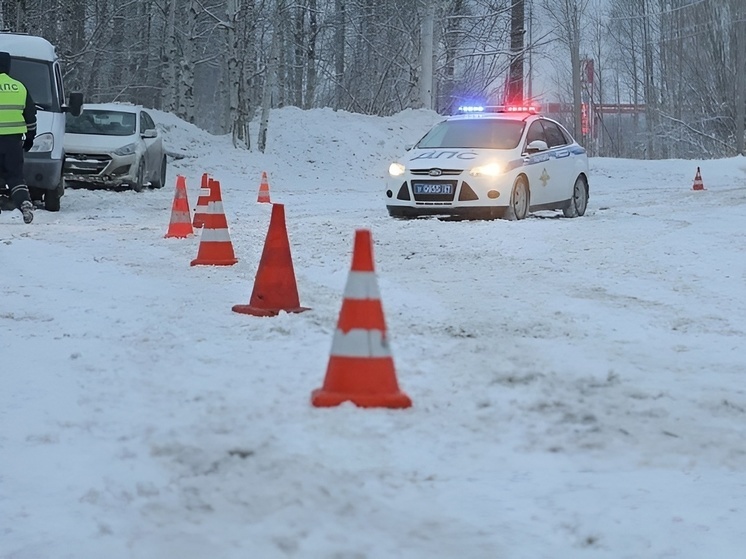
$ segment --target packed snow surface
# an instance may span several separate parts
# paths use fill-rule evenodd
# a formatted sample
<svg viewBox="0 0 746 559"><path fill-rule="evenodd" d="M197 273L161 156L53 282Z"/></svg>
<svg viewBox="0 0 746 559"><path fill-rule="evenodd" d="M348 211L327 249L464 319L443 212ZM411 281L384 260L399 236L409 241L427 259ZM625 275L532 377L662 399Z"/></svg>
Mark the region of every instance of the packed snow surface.
<svg viewBox="0 0 746 559"><path fill-rule="evenodd" d="M586 217L569 220L547 212L522 221L393 220L385 213L384 179L389 163L440 118L429 111L409 111L387 118L287 108L272 112L266 154L234 148L228 136L212 136L167 114L155 112L171 154L166 188L144 192L67 189L59 214L38 210L33 225L23 225L19 211L0 213L0 350L0 556L4 559L269 559L282 558L387 559L744 558L746 543L746 159L688 161L591 160L590 201ZM355 229L371 229L377 278L400 388L414 401L410 409L313 408L309 394L322 385L350 265ZM312 311L261 318L234 313L231 306L248 303L268 230L271 205L256 203L262 170L268 173L272 202L283 203L300 301ZM199 250L200 233L186 239L166 239L177 173L186 177L190 206L194 209L203 172L219 180L237 265L227 267L189 266ZM691 190L696 168L700 166L706 191Z"/></svg>

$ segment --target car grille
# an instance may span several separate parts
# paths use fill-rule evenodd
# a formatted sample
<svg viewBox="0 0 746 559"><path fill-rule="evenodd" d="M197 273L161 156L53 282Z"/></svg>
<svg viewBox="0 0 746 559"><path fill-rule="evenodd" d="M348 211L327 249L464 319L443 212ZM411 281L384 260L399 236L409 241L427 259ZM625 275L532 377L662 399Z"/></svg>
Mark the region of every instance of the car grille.
<svg viewBox="0 0 746 559"><path fill-rule="evenodd" d="M422 176L426 175L431 176L456 176L461 174L464 170L456 169L450 169L430 168L428 169L414 169L410 170L411 174L417 176ZM431 171L439 172L439 174L431 175Z"/></svg>
<svg viewBox="0 0 746 559"><path fill-rule="evenodd" d="M103 154L88 154L66 153L65 162L65 173L76 175L97 175L101 174L111 161L111 156Z"/></svg>

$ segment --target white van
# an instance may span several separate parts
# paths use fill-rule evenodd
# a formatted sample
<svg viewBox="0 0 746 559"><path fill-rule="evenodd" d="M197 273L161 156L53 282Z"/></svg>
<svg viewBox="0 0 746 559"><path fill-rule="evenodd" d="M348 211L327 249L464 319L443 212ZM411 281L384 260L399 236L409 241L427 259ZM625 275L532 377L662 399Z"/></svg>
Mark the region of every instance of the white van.
<svg viewBox="0 0 746 559"><path fill-rule="evenodd" d="M71 93L69 104L65 100L65 95L60 64L53 45L41 37L14 33L0 32L0 52L8 52L11 56L11 64L10 75L25 85L37 107L37 130L33 148L25 154L24 174L32 199L38 201L43 200L45 209L52 211L60 211L60 198L64 193L64 182L62 176L64 157L63 141L65 130L65 113L80 114L83 99L81 93ZM7 189L0 179L0 193L7 195Z"/></svg>

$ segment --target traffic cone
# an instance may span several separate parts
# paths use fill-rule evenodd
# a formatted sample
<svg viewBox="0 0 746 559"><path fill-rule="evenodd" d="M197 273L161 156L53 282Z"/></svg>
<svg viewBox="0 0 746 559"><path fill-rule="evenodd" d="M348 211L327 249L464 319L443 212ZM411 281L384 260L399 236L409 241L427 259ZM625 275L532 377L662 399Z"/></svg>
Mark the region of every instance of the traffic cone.
<svg viewBox="0 0 746 559"><path fill-rule="evenodd" d="M212 193L211 180L208 174L204 173L201 180L201 192L196 205L192 223L194 228L199 228L203 227L207 206L212 198Z"/></svg>
<svg viewBox="0 0 746 559"><path fill-rule="evenodd" d="M219 181L211 180L213 199L209 201L205 213L203 229L200 241L197 258L191 261L191 266L200 265L228 266L234 264L238 261L235 256L229 233L227 221L223 208Z"/></svg>
<svg viewBox="0 0 746 559"><path fill-rule="evenodd" d="M174 199L172 205L171 219L165 238L185 238L193 234L193 230L188 200L185 177L178 174L176 182L176 187Z"/></svg>
<svg viewBox="0 0 746 559"><path fill-rule="evenodd" d="M269 186L266 172L263 171L257 200L258 203L271 203L270 198L269 190Z"/></svg>
<svg viewBox="0 0 746 559"><path fill-rule="evenodd" d="M284 204L273 204L269 228L254 285L249 305L235 305L231 308L234 312L259 316L276 316L281 311L297 313L310 309L300 306L298 293L285 221Z"/></svg>
<svg viewBox="0 0 746 559"><path fill-rule="evenodd" d="M313 391L311 399L312 405L318 407L335 406L349 400L360 407L406 408L412 405L410 398L399 389L386 333L386 327L372 257L372 239L370 230L356 230L352 265L345 289L344 298L332 344L331 354L322 388Z"/></svg>
<svg viewBox="0 0 746 559"><path fill-rule="evenodd" d="M692 189L696 191L701 190L705 190L705 189L701 175L700 171L700 167L697 167L697 169Z"/></svg>

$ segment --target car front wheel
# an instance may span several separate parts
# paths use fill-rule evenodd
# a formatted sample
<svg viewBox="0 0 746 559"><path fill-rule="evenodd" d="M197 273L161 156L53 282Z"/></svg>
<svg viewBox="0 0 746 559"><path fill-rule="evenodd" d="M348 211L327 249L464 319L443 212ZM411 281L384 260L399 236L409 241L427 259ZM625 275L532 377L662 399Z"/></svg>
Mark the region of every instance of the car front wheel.
<svg viewBox="0 0 746 559"><path fill-rule="evenodd" d="M511 194L509 204L504 215L505 218L512 221L525 219L529 213L530 199L528 184L525 177L518 177L515 182Z"/></svg>
<svg viewBox="0 0 746 559"><path fill-rule="evenodd" d="M565 217L572 218L583 216L586 210L588 201L588 189L585 179L580 175L576 180L574 185L572 198L568 207L563 210L563 214Z"/></svg>
<svg viewBox="0 0 746 559"><path fill-rule="evenodd" d="M144 163L141 161L139 164L136 178L131 188L136 192L142 192L144 187Z"/></svg>
<svg viewBox="0 0 746 559"><path fill-rule="evenodd" d="M153 188L162 188L166 181L167 159L165 154L162 159L157 179L151 183Z"/></svg>

